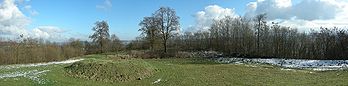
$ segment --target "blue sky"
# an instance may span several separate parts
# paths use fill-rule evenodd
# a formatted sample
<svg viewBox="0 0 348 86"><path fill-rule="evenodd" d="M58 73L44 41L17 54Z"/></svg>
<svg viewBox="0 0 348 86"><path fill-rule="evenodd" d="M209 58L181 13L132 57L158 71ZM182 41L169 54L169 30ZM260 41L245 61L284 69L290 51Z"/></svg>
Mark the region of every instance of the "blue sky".
<svg viewBox="0 0 348 86"><path fill-rule="evenodd" d="M196 31L203 30L208 27L213 19L218 19L224 16L251 16L262 13L267 13L270 21L276 21L284 25L299 28L305 30L308 28L314 28L320 25L331 26L343 25L342 27L348 26L348 4L348 0L0 0L0 37L7 37L16 36L19 34L25 34L29 37L34 37L55 41L65 40L71 37L87 40L92 31L91 29L96 21L104 20L108 21L110 28L110 33L115 34L122 40L131 40L140 35L138 23L142 20L142 18L150 15L162 6L167 6L176 10L177 14L180 18L180 22L182 31Z"/></svg>
<svg viewBox="0 0 348 86"><path fill-rule="evenodd" d="M93 32L91 30L94 22L101 20L107 20L110 26L110 33L115 33L121 39L127 40L132 39L139 35L138 29L139 29L138 24L144 16L149 16L161 6L167 6L175 9L180 19L182 29L186 29L190 25L194 24L194 19L193 15L197 12L203 10L205 6L218 4L222 7L235 8L238 14L243 14L246 4L251 1L245 0L115 0L111 1L112 3L112 7L107 9L101 9L96 7L96 5L104 5L104 0L87 0L89 1L81 0L32 0L30 3L33 9L35 9L39 14L32 17L33 21L30 25L30 28L34 28L43 25L56 26L67 31L72 34L76 34L77 33L87 35ZM30 15L27 11L26 15Z"/></svg>

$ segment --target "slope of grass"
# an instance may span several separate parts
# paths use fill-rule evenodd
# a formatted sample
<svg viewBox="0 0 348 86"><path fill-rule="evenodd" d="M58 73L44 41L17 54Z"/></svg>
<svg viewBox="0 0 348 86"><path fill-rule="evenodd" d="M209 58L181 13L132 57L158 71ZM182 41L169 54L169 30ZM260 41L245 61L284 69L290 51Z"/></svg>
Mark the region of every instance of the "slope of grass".
<svg viewBox="0 0 348 86"><path fill-rule="evenodd" d="M71 65L54 65L37 68L41 70L49 69L50 71L40 77L48 80L48 82L40 85L67 86L150 86L154 85L163 86L209 86L213 85L213 86L256 85L273 85L275 86L292 85L296 86L301 85L310 85L314 86L319 85L329 86L342 85L348 85L348 71L333 71L321 72L306 70L281 70L281 68L267 65L227 64L216 64L216 63L204 60L184 59L145 59L144 61L157 68L158 70L156 73L149 77L141 80L136 80L124 82L110 82L91 80L80 78L76 78L66 75L64 68ZM1 85L6 85L13 86L26 84L27 85L38 85L37 82L32 81L22 77L18 77L16 80L12 78L0 79ZM103 56L95 55L97 56L91 56L86 59L96 59L98 60L103 59ZM4 72L0 71L0 75ZM160 82L153 83L158 80Z"/></svg>

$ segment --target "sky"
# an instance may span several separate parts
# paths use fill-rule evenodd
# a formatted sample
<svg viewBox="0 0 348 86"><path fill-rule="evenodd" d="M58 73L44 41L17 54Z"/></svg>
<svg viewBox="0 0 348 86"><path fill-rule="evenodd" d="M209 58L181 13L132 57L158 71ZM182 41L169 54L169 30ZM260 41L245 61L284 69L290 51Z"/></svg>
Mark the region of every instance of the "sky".
<svg viewBox="0 0 348 86"><path fill-rule="evenodd" d="M163 6L174 8L180 19L181 32L189 31L191 32L207 30L214 19L220 19L226 16L242 16L251 18L257 14L266 13L269 22L277 22L282 25L297 28L301 31L307 31L310 29L315 29L321 27L334 27L347 28L348 24L348 0L0 0L0 36L2 39L6 38L15 39L22 33L25 37L38 38L51 41L65 41L70 38L74 38L84 40L89 40L88 36L93 33L92 28L95 22L104 20L107 21L110 27L110 34L115 34L122 40L131 40L140 35L138 23L145 17L150 15Z"/></svg>

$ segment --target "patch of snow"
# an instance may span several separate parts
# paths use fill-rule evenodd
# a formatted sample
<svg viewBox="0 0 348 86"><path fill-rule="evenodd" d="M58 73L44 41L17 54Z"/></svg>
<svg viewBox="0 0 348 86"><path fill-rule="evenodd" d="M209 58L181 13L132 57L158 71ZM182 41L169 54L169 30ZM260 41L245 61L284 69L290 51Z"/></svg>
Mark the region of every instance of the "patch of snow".
<svg viewBox="0 0 348 86"><path fill-rule="evenodd" d="M157 79L157 80L152 83L154 84L159 83L161 80L162 79Z"/></svg>
<svg viewBox="0 0 348 86"><path fill-rule="evenodd" d="M20 72L18 71L6 74L0 74L0 79L7 78L11 78L22 77L29 78L31 80L38 82L40 84L44 84L47 80L39 78L39 77L45 73L46 72L51 71L49 70L45 70L41 71L35 70L30 70L32 71Z"/></svg>
<svg viewBox="0 0 348 86"><path fill-rule="evenodd" d="M338 70L340 69L332 68L312 68L312 70L317 71L325 71L334 70Z"/></svg>
<svg viewBox="0 0 348 86"><path fill-rule="evenodd" d="M253 67L254 68L259 66L253 65L244 65L248 67Z"/></svg>
<svg viewBox="0 0 348 86"><path fill-rule="evenodd" d="M281 68L281 70L288 71L294 70L292 69L287 69Z"/></svg>
<svg viewBox="0 0 348 86"><path fill-rule="evenodd" d="M255 58L251 59L243 58L217 58L216 61L220 63L232 63L236 64L245 63L256 63L269 64L279 66L286 68L294 68L307 69L311 69L317 71L337 70L339 70L348 69L348 60L312 60L294 59L274 59L276 58L270 59L259 59Z"/></svg>
<svg viewBox="0 0 348 86"><path fill-rule="evenodd" d="M0 69L12 69L26 67L33 67L44 66L56 64L67 64L72 63L83 60L85 59L68 59L70 60L61 61L57 61L44 63L40 63L26 64L20 64L10 65L0 66Z"/></svg>

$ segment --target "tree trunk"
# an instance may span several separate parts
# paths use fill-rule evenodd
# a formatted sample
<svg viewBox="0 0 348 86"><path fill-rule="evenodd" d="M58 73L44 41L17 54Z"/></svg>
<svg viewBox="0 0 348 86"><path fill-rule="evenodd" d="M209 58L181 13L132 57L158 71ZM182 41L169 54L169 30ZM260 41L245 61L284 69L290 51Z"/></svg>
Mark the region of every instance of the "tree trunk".
<svg viewBox="0 0 348 86"><path fill-rule="evenodd" d="M164 48L164 53L167 53L167 40L164 40L163 44Z"/></svg>

